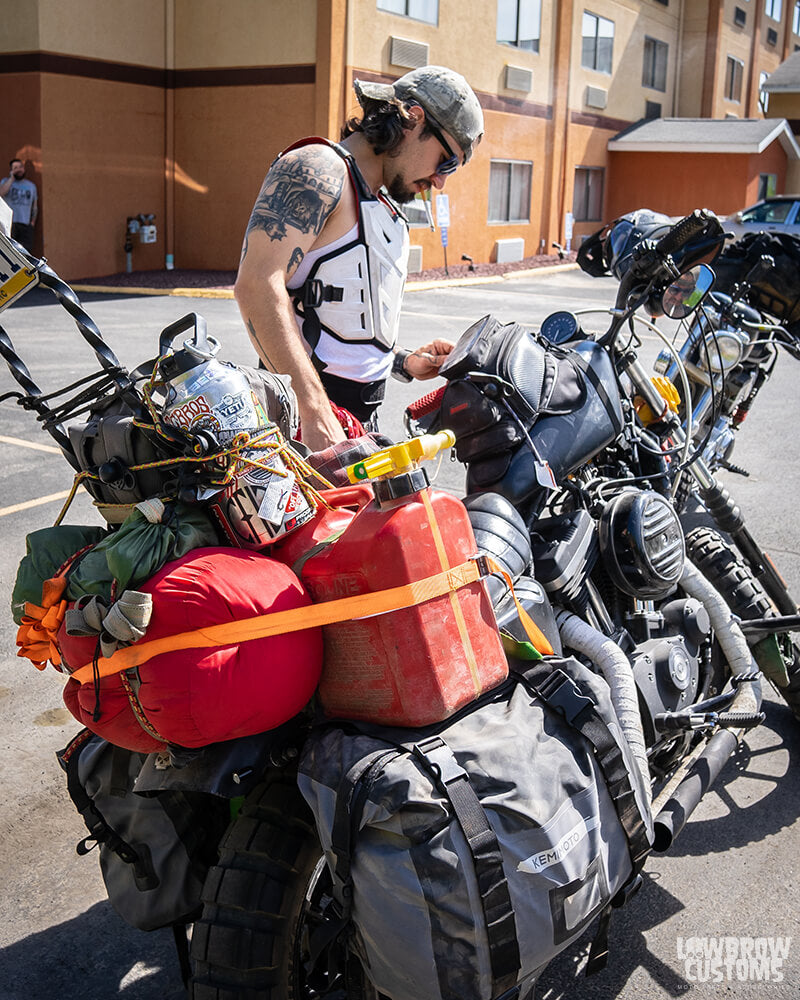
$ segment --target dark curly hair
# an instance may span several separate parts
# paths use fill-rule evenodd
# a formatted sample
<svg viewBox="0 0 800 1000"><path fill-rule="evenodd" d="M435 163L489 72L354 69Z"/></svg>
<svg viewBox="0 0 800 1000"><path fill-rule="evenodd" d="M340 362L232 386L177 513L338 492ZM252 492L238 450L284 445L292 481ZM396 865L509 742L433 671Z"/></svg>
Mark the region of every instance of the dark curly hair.
<svg viewBox="0 0 800 1000"><path fill-rule="evenodd" d="M400 145L404 132L414 127L414 122L407 114L407 104L403 102L365 99L362 118L354 117L347 120L341 131L340 141L357 132L363 134L376 154L388 153L391 155ZM432 134L425 120L422 135Z"/></svg>

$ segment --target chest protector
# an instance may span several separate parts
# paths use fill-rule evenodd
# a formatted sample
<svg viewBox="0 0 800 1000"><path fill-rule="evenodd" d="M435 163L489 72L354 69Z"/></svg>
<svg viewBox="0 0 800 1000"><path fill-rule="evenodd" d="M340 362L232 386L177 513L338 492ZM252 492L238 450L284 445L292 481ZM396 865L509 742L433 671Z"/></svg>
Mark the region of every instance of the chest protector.
<svg viewBox="0 0 800 1000"><path fill-rule="evenodd" d="M295 144L288 149L310 144L326 144L345 160L350 180L358 201L358 230L355 239L318 257L301 287L289 289L296 311L303 319L303 336L314 351L323 330L335 339L345 343L370 344L388 354L396 344L402 296L407 272L409 248L408 229L405 217L385 198L373 195L351 155L339 145L313 136Z"/></svg>

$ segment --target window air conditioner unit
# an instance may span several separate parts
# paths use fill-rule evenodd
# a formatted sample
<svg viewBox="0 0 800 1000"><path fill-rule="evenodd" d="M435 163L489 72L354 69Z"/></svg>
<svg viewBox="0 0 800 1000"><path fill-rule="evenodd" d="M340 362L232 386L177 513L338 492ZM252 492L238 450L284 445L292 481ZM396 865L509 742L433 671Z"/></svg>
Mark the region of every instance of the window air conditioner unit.
<svg viewBox="0 0 800 1000"><path fill-rule="evenodd" d="M585 97L585 105L592 108L603 109L607 108L608 91L605 89L591 86L587 86Z"/></svg>
<svg viewBox="0 0 800 1000"><path fill-rule="evenodd" d="M505 88L513 90L528 93L532 90L532 82L533 76L532 71L528 69L507 64L505 67Z"/></svg>
<svg viewBox="0 0 800 1000"><path fill-rule="evenodd" d="M390 61L392 65L411 69L423 67L429 64L429 45L400 37L392 36L390 40Z"/></svg>
<svg viewBox="0 0 800 1000"><path fill-rule="evenodd" d="M423 247L412 244L409 248L408 267L408 273L411 274L419 273L423 270L422 261Z"/></svg>

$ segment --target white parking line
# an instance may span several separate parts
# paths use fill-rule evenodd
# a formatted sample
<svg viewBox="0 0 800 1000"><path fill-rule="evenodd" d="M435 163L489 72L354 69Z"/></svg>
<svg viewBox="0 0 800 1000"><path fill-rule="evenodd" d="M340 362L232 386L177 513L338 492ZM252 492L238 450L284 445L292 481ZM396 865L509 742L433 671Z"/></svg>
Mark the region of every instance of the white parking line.
<svg viewBox="0 0 800 1000"><path fill-rule="evenodd" d="M71 491L63 491L44 496L6 507L0 508L0 517L45 504L58 500L62 500L67 498Z"/></svg>
<svg viewBox="0 0 800 1000"><path fill-rule="evenodd" d="M0 443L10 444L55 454L62 455L62 451L58 447L31 442L27 440L3 435L0 435Z"/></svg>

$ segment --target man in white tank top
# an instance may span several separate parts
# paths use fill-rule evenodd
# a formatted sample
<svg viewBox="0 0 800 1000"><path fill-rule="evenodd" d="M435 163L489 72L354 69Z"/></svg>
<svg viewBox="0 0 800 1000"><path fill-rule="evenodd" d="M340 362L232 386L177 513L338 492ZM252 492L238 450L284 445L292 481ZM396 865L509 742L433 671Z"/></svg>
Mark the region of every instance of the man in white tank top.
<svg viewBox="0 0 800 1000"><path fill-rule="evenodd" d="M297 396L304 443L316 452L344 439L344 433L330 406L331 400L366 421L381 402L385 378L390 372L405 381L434 378L453 344L437 339L411 353L394 348L407 263L408 242L406 222L382 192L398 203L408 202L419 192L444 187L446 176L467 162L484 132L483 117L477 98L462 76L444 67L431 66L412 71L390 85L357 81L353 84L364 115L346 122L340 145L316 138L303 140L280 155L269 169L252 212L244 242L235 291L239 308L259 357L270 370L291 375Z"/></svg>

